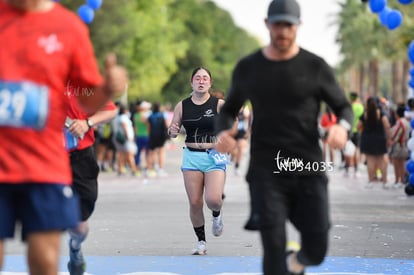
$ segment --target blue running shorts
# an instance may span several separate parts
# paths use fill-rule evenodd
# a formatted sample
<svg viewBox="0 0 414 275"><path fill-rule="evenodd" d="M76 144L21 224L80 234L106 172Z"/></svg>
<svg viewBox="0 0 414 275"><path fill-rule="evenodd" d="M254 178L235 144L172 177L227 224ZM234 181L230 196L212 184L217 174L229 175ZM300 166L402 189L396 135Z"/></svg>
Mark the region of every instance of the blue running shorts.
<svg viewBox="0 0 414 275"><path fill-rule="evenodd" d="M22 240L26 240L27 235L31 233L38 232L56 230L64 230L76 227L80 218L78 197L73 192L71 186L59 184L41 184L37 183L17 184L6 184L0 183L0 207L1 211L0 218L0 239L13 238L15 230L16 222L21 225Z"/></svg>
<svg viewBox="0 0 414 275"><path fill-rule="evenodd" d="M184 171L200 171L204 173L212 171L226 171L226 164L216 165L213 159L209 154L207 150L189 151L188 147L184 147L184 151L183 156L181 170Z"/></svg>

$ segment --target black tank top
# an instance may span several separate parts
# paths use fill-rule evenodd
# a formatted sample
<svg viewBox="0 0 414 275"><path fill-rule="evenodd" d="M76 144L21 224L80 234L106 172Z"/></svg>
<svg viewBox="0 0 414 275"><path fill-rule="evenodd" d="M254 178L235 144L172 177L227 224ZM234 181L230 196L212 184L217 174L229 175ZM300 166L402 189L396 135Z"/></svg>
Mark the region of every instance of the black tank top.
<svg viewBox="0 0 414 275"><path fill-rule="evenodd" d="M201 105L197 105L192 102L191 97L187 98L182 101L182 124L186 131L186 137L185 142L192 143L216 143L216 138L214 134L214 122L215 116L219 113L217 112L218 98L211 96L206 102Z"/></svg>

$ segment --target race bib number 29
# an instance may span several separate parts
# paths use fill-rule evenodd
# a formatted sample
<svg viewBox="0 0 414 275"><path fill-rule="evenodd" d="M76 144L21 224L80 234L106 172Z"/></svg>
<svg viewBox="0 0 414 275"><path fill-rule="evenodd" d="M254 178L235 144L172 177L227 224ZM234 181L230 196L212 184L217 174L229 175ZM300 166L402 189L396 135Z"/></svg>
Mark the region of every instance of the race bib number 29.
<svg viewBox="0 0 414 275"><path fill-rule="evenodd" d="M0 127L3 126L23 128L43 129L47 119L49 108L49 91L48 87L25 81L21 82L12 82L0 80Z"/></svg>

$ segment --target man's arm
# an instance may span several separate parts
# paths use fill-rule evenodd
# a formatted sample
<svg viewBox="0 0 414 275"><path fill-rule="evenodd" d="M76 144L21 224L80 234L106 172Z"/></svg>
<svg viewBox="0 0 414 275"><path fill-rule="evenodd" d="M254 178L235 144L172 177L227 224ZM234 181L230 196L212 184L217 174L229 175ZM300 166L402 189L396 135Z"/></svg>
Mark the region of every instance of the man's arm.
<svg viewBox="0 0 414 275"><path fill-rule="evenodd" d="M92 114L99 110L115 96L118 96L122 94L127 91L128 85L128 75L126 69L116 64L110 62L117 62L116 61L107 61L109 63L106 69L105 80L103 85L98 87L93 87L92 95L81 93L78 99L81 107L85 112Z"/></svg>
<svg viewBox="0 0 414 275"><path fill-rule="evenodd" d="M113 110L104 110L96 112L96 113L88 118L90 120L93 122L93 126L103 124L110 121L114 118L115 118L118 112L117 108Z"/></svg>
<svg viewBox="0 0 414 275"><path fill-rule="evenodd" d="M102 110L97 112L91 116L86 119L74 119L73 122L69 128L69 130L74 136L81 137L93 127L97 125L105 123L111 120L116 117L118 111L119 110L116 109L112 110Z"/></svg>
<svg viewBox="0 0 414 275"><path fill-rule="evenodd" d="M234 137L237 132L237 128L233 126L235 126L235 121L238 113L240 109L243 105L245 101L245 94L241 88L241 82L237 79L239 79L239 70L237 65L233 73L232 82L228 95L215 121L215 130L217 134L217 142L215 146L215 149L220 152L230 152L236 145L236 141Z"/></svg>
<svg viewBox="0 0 414 275"><path fill-rule="evenodd" d="M240 72L240 64L238 64L234 70L232 77L231 85L224 103L221 108L219 113L215 121L215 128L216 134L224 130L227 130L232 128L234 124L235 120L240 109L246 101L245 94L243 90L243 85L241 79L243 79Z"/></svg>

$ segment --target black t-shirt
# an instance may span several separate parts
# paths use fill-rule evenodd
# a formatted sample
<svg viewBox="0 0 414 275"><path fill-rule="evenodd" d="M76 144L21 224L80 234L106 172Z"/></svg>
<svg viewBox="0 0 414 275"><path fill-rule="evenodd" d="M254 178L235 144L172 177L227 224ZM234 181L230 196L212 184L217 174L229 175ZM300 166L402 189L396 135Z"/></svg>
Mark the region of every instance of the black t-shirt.
<svg viewBox="0 0 414 275"><path fill-rule="evenodd" d="M198 105L194 104L190 97L183 100L182 103L182 124L186 131L186 137L185 142L194 143L216 143L216 138L214 132L214 120L218 113L217 111L218 101L216 97L211 96L204 104Z"/></svg>
<svg viewBox="0 0 414 275"><path fill-rule="evenodd" d="M254 117L251 128L251 152L250 165L257 165L267 169L274 169L276 165L275 158L279 157L300 159L306 162L323 162L321 149L319 144L318 117L321 101L325 101L337 116L339 120L344 119L352 126L353 114L351 106L335 78L333 71L323 59L301 48L299 53L291 59L282 61L273 61L266 58L260 49L239 61L234 70L231 84L226 101L220 112L216 125L216 131L231 128L233 120L246 100L250 100Z"/></svg>

